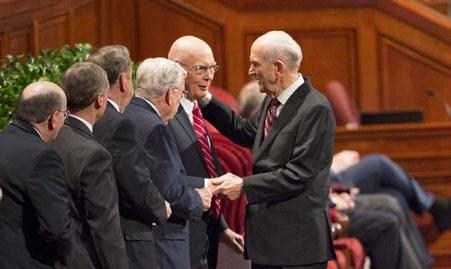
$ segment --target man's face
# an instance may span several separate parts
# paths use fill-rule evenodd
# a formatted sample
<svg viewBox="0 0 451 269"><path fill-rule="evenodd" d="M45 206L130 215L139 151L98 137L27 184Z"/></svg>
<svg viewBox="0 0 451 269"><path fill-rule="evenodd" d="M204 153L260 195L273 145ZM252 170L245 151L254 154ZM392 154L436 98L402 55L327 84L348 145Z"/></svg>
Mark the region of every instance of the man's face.
<svg viewBox="0 0 451 269"><path fill-rule="evenodd" d="M133 87L132 72L131 67L130 70L127 74L126 72L126 90L124 93L124 100L123 105L124 103L124 107L122 110L122 111L126 109L125 108L129 103L133 95L134 91Z"/></svg>
<svg viewBox="0 0 451 269"><path fill-rule="evenodd" d="M272 97L276 97L278 90L279 83L276 74L277 69L275 64L267 62L264 56L264 50L263 46L254 43L251 49L250 61L249 74L252 78L258 82L260 92L268 94Z"/></svg>
<svg viewBox="0 0 451 269"><path fill-rule="evenodd" d="M170 111L169 120L173 118L177 113L180 103L181 98L185 89L184 83L183 83L178 87L170 89L173 91L173 97L172 102L170 106Z"/></svg>
<svg viewBox="0 0 451 269"><path fill-rule="evenodd" d="M64 124L65 116L66 112L68 112L67 107L67 100L65 95L63 95L62 105L60 109L54 113L53 118L54 116L54 129L52 130L51 139L52 140L54 140L57 136L60 130Z"/></svg>
<svg viewBox="0 0 451 269"><path fill-rule="evenodd" d="M202 98L211 85L217 66L212 53L210 49L200 49L195 51L183 60L181 64L187 71L187 75L185 79L185 88L187 92L187 98L191 100Z"/></svg>

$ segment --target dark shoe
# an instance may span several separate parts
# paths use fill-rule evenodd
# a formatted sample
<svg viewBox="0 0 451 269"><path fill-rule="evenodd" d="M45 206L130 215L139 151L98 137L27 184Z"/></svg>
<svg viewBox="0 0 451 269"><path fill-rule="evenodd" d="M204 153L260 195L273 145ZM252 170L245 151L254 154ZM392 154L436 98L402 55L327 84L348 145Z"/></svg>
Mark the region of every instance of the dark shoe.
<svg viewBox="0 0 451 269"><path fill-rule="evenodd" d="M430 211L434 218L434 221L435 225L440 232L443 232L447 230L451 229L451 198L435 198L433 204L431 207Z"/></svg>

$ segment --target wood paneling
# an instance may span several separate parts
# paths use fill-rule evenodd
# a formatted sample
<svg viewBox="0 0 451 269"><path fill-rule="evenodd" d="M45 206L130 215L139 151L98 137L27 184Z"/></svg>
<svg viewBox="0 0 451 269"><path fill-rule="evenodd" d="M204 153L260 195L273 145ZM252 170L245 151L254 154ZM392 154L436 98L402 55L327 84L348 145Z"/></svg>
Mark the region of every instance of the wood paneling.
<svg viewBox="0 0 451 269"><path fill-rule="evenodd" d="M379 37L381 69L381 88L382 110L409 110L419 109L423 111L425 116L425 121L443 121L448 119L447 113L440 101L426 94L426 91L432 90L439 96L445 100L451 100L451 65L442 62L442 59L435 59L430 55L424 54L410 47L402 42L393 40L384 36Z"/></svg>
<svg viewBox="0 0 451 269"><path fill-rule="evenodd" d="M17 55L33 52L34 47L33 44L33 35L32 26L24 28L9 31L7 37L7 46L8 50L6 51L8 54Z"/></svg>
<svg viewBox="0 0 451 269"><path fill-rule="evenodd" d="M34 31L36 36L35 52L36 54L44 48L58 48L65 44L69 44L69 33L68 14L63 15L43 20L42 21L38 20L35 21L35 27Z"/></svg>
<svg viewBox="0 0 451 269"><path fill-rule="evenodd" d="M327 82L332 79L336 79L344 83L352 96L358 100L358 93L356 89L356 83L358 82L356 66L358 53L356 39L356 34L354 30L340 29L319 29L311 30L289 31L289 34L301 45L303 56L300 72L311 77L313 83L318 90L323 90ZM251 45L256 38L264 33L245 34L246 45L244 46L247 59L249 59ZM245 75L249 67L245 65ZM322 58L318 61L318 55Z"/></svg>
<svg viewBox="0 0 451 269"><path fill-rule="evenodd" d="M76 7L72 10L70 14L71 18L70 25L72 32L70 37L71 43L89 43L94 46L99 46L100 44L101 33L100 12L100 6L99 2L94 1L78 7ZM80 27L80 25L85 25L85 27Z"/></svg>
<svg viewBox="0 0 451 269"><path fill-rule="evenodd" d="M160 1L138 0L137 4L138 34L138 57L142 59L150 57L166 57L170 46L179 37L185 35L194 35L206 41L212 48L216 60L218 64L224 66L225 62L224 51L224 37L223 28L219 21L217 21L200 12L197 8L187 5L178 5L165 1ZM215 84L219 86L226 87L225 82L225 69L220 69L215 78Z"/></svg>

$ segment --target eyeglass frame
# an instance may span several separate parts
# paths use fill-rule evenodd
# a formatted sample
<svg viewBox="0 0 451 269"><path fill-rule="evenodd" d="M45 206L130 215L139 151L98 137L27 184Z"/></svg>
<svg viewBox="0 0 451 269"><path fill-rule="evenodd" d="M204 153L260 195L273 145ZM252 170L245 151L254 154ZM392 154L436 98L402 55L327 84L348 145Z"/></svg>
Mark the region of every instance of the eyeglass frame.
<svg viewBox="0 0 451 269"><path fill-rule="evenodd" d="M194 73L199 74L204 74L208 71L212 72L213 74L217 72L219 70L220 66L217 64L209 66L201 65L190 66L187 64L180 61L176 61L176 62L185 67L191 69Z"/></svg>
<svg viewBox="0 0 451 269"><path fill-rule="evenodd" d="M69 117L70 111L66 109L65 111L61 110L55 110L55 111L63 113L64 120L65 119L67 119L68 115Z"/></svg>

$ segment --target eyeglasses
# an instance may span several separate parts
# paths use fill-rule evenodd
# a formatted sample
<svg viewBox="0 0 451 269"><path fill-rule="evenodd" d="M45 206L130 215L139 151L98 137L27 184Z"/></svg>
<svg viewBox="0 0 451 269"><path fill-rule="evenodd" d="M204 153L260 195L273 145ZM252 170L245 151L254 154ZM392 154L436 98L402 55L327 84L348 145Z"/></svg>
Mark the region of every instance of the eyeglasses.
<svg viewBox="0 0 451 269"><path fill-rule="evenodd" d="M190 69L196 74L204 74L208 71L212 72L213 74L218 71L220 66L217 64L209 66L204 65L190 66L182 62L177 61L177 63L178 63L183 66Z"/></svg>
<svg viewBox="0 0 451 269"><path fill-rule="evenodd" d="M70 112L69 110L61 111L63 110L56 110L56 111L64 113L63 114L64 119L65 119L69 116Z"/></svg>

